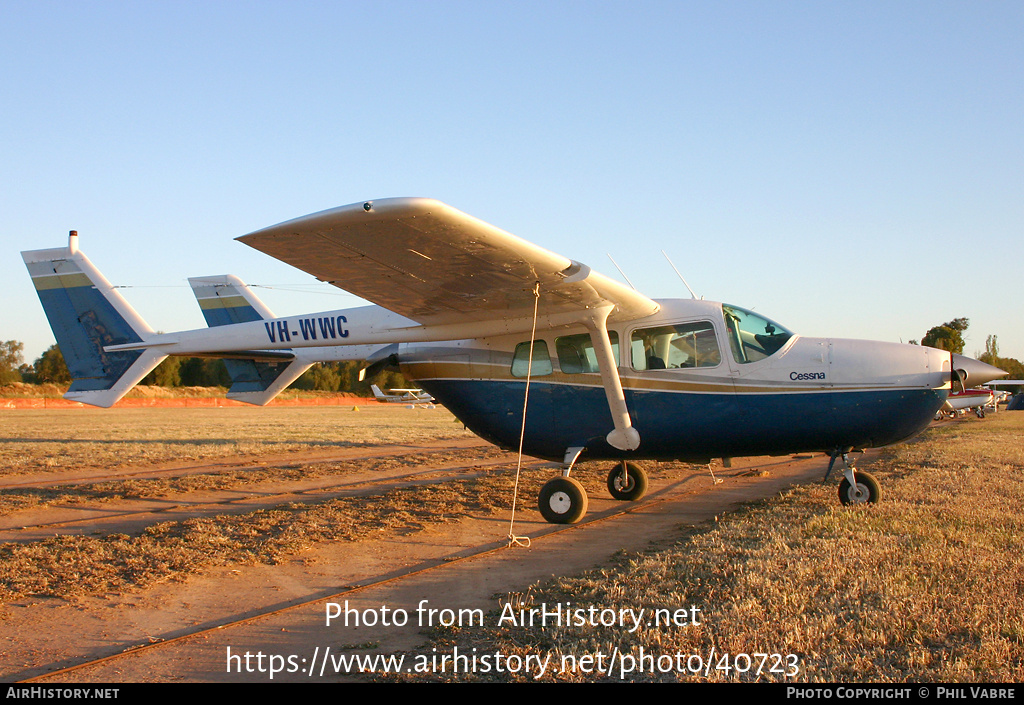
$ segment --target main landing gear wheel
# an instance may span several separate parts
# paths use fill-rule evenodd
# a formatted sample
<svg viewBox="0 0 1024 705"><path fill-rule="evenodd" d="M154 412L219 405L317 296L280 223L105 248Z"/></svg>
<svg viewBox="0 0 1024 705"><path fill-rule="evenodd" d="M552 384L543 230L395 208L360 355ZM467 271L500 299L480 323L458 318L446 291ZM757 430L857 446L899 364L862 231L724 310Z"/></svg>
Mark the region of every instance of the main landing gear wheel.
<svg viewBox="0 0 1024 705"><path fill-rule="evenodd" d="M865 472L855 471L855 485L851 486L848 480L844 477L839 486L839 497L843 505L858 504L873 504L879 502L881 494L879 482L871 475Z"/></svg>
<svg viewBox="0 0 1024 705"><path fill-rule="evenodd" d="M558 477L547 482L543 487L539 496L539 509L544 518L550 523L561 524L570 524L578 522L586 513L588 506L588 500L586 492L580 483L571 477Z"/></svg>
<svg viewBox="0 0 1024 705"><path fill-rule="evenodd" d="M613 498L625 501L635 501L641 499L646 493L648 489L648 478L646 472L637 464L630 462L622 462L613 467L608 476L607 483L609 491Z"/></svg>

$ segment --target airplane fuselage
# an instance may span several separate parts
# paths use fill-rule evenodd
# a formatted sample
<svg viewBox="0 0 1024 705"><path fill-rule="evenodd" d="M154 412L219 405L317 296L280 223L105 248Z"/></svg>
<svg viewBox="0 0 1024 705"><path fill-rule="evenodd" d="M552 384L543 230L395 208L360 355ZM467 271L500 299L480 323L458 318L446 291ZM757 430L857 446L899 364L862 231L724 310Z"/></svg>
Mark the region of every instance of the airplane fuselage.
<svg viewBox="0 0 1024 705"><path fill-rule="evenodd" d="M586 347L586 332L581 326L538 332L536 346L544 345L531 373L524 449L528 454L557 461L569 447L585 447L587 457L704 460L712 457L774 454L883 446L911 437L926 427L950 391L950 354L927 347L857 340L791 337L775 352L760 360L740 361L729 345L730 332L720 304L701 301L658 301L662 309L654 316L608 327L616 340L631 343L616 345L618 368L630 416L642 440L636 451L618 450L604 440L612 422L600 376L593 366L579 365L579 343ZM435 344L401 345L398 355L403 373L421 385L481 436L505 448L518 448L526 383L522 362L515 355L530 338L522 334ZM707 361L681 359L677 366L650 368L643 347L647 331L663 331L669 326L696 331Z"/></svg>

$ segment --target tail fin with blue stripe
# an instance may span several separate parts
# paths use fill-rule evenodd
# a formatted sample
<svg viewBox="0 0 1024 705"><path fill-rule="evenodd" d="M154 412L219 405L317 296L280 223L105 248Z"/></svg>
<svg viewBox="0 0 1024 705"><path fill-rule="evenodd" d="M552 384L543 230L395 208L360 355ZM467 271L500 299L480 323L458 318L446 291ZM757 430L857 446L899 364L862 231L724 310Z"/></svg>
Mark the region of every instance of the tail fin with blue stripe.
<svg viewBox="0 0 1024 705"><path fill-rule="evenodd" d="M111 407L167 356L156 349L106 351L107 346L144 342L155 333L78 248L77 233L72 230L68 247L21 252L57 342L66 362L73 381L65 398L100 407Z"/></svg>
<svg viewBox="0 0 1024 705"><path fill-rule="evenodd" d="M283 359L277 360L232 357L224 359L232 384L227 396L232 399L258 405L265 405L299 377L311 366L311 362L288 351L275 351ZM233 275L219 275L188 279L208 325L214 327L274 318L273 314L241 279Z"/></svg>

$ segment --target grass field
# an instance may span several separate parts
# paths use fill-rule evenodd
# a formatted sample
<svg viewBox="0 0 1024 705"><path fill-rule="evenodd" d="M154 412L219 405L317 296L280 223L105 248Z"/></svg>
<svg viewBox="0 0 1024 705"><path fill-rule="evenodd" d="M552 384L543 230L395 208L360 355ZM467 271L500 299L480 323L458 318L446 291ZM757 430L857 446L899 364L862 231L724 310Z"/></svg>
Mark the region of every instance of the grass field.
<svg viewBox="0 0 1024 705"><path fill-rule="evenodd" d="M643 555L622 555L616 564L541 585L523 586L522 606L562 603L618 609L700 607L700 623L635 631L588 626L539 629L481 629L434 632L439 646L528 654L609 653L718 656L710 671L683 680L756 680L751 668L736 672L733 655L766 653L795 658L797 675L763 672L759 679L863 682L1024 681L1024 570L1020 547L1024 544L1024 414L1009 412L979 420L971 418L928 431L917 441L885 450L871 469L882 481L882 503L846 509L837 503L835 484L800 487L697 528L686 528ZM510 477L498 473L484 478L397 490L370 497L282 507L245 514L154 524L138 535L64 536L37 542L0 545L0 588L5 602L24 595L77 596L136 589L222 562L266 562L331 541L355 541L384 532L403 534L439 524L461 513L494 511L492 498L507 496ZM321 451L330 448L470 437L448 412L388 408L319 407L278 409L169 409L4 411L0 474L5 477L83 467L100 468L164 462ZM93 483L46 490L19 489L0 492L0 510L53 502L91 502L170 491L189 492L192 482L234 487L269 479L260 472L194 477L171 487L142 479L127 485ZM302 467L303 473L346 473L344 462ZM281 478L293 470L267 468ZM680 679L675 669L664 680Z"/></svg>

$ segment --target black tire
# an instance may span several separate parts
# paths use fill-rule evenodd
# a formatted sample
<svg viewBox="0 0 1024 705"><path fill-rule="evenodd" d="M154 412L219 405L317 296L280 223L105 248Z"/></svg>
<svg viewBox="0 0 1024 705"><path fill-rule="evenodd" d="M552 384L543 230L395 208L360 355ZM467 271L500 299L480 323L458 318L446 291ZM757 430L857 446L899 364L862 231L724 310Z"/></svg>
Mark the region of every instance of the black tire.
<svg viewBox="0 0 1024 705"><path fill-rule="evenodd" d="M854 472L856 486L851 486L845 476L839 486L839 494L840 500L844 505L857 504L873 504L878 502L881 497L880 484L871 474L864 472Z"/></svg>
<svg viewBox="0 0 1024 705"><path fill-rule="evenodd" d="M573 478L565 477L558 477L547 482L540 491L538 504L539 509L544 518L550 523L559 524L572 524L578 522L586 513L588 506L588 500L586 492L580 483Z"/></svg>
<svg viewBox="0 0 1024 705"><path fill-rule="evenodd" d="M625 465L625 478L623 478L623 464L619 463L612 468L608 476L607 485L611 496L615 499L625 501L636 501L644 497L648 489L648 476L641 466L628 461Z"/></svg>

